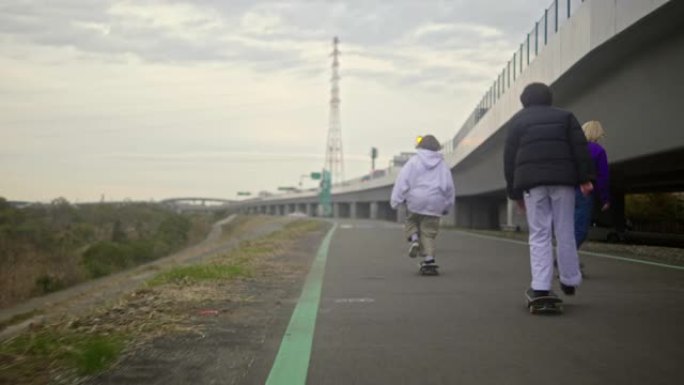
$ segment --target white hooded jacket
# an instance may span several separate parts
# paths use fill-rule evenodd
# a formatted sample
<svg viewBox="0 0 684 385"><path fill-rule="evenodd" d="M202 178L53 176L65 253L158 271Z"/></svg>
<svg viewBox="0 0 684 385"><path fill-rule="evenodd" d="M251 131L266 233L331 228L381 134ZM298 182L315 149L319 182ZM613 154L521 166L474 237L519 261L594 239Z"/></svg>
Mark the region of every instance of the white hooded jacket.
<svg viewBox="0 0 684 385"><path fill-rule="evenodd" d="M390 204L395 210L401 203L406 202L408 210L413 213L435 216L442 216L455 202L455 190L451 171L445 163L441 153L424 149L418 149L416 154L404 165L397 178L392 191Z"/></svg>

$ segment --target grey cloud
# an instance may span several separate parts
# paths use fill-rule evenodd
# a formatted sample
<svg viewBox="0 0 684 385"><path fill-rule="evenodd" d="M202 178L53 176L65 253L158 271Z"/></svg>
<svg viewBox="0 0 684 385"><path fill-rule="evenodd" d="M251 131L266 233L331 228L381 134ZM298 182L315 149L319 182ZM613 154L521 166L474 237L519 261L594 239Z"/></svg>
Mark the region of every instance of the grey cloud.
<svg viewBox="0 0 684 385"><path fill-rule="evenodd" d="M170 35L166 31L150 26L128 23L115 19L103 21L110 27L107 35L76 26L74 21L89 22L102 22L103 18L77 20L72 18L52 18L50 12L44 11L29 17L15 10L15 13L3 13L0 17L0 31L37 44L49 46L71 46L85 52L110 56L110 60L121 54L134 54L147 61L158 62L240 62L253 65L261 69L271 69L286 68L300 64L297 53L285 48L277 49L257 46L234 40L227 40L219 36L208 39L187 39Z"/></svg>
<svg viewBox="0 0 684 385"><path fill-rule="evenodd" d="M464 60L485 66L498 64L501 47L512 46L522 26L530 23L530 10L540 13L546 4L520 0L502 2L493 0L481 1L399 1L361 0L325 2L301 1L199 0L191 3L213 9L219 15L224 28L198 38L182 37L162 28L108 14L108 6L114 3L68 0L47 3L29 2L0 6L0 33L37 44L52 46L70 46L85 52L110 56L111 61L120 54L133 54L151 62L236 62L246 64L258 70L274 70L312 73L327 69L327 63L311 63L304 59L301 50L287 45L292 41L326 45L333 35L341 36L343 54L369 55L390 61L400 67L419 65L415 61L395 49L401 50L402 45L413 45L437 50L462 51ZM267 33L238 31L240 20L248 12L276 15L282 22L282 27ZM435 72L433 68L419 68L419 75L389 74L383 78L406 77L394 80L412 83L431 80L439 74L446 75L448 71ZM417 37L411 37L417 29L434 23L455 26L456 30L430 31ZM109 26L108 35L78 26L97 23ZM496 29L500 34L486 34L468 26L479 26ZM366 52L345 51L345 47L366 47ZM226 36L233 29L246 39L237 39ZM185 26L192 29L201 26L199 21L191 21ZM350 76L363 76L369 71L352 71ZM186 2L176 1L168 4L191 4ZM160 3L136 2L135 5ZM479 75L464 73L467 78Z"/></svg>
<svg viewBox="0 0 684 385"><path fill-rule="evenodd" d="M434 91L445 92L449 92L457 87L463 87L468 88L472 86L478 86L490 79L484 75L471 73L464 71L457 71L448 67L427 67L411 73L399 75L377 70L363 70L355 69L345 72L345 77L352 77L367 80L372 80L377 82L391 84L395 86L419 86L427 88Z"/></svg>
<svg viewBox="0 0 684 385"><path fill-rule="evenodd" d="M535 18L529 18L530 10L535 10L540 14L549 1L545 0L530 1L520 0L502 2L494 0L482 1L456 1L452 2L399 0L390 2L377 1L299 2L290 2L279 8L279 15L289 24L307 26L299 32L315 37L326 37L319 32L327 32L329 36L336 34L343 36L343 41L368 46L390 44L412 30L428 23L463 24L480 24L494 27L502 31L504 38L519 39L515 34L531 25ZM274 6L280 2L261 2L261 8L267 8L269 3Z"/></svg>

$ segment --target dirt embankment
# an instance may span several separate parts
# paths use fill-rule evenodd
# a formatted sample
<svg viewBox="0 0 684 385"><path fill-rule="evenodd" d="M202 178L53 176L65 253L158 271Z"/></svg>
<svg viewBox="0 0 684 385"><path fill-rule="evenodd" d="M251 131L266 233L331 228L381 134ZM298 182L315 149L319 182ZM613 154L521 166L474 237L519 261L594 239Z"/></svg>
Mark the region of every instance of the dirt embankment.
<svg viewBox="0 0 684 385"><path fill-rule="evenodd" d="M159 267L137 288L123 295L116 293L97 300L104 305L94 309L92 305L82 304L72 311L71 304L52 309L46 322L0 344L0 384L26 383L31 384L178 384L243 383L250 378L260 378L265 367L262 360L271 354L276 347L264 345L269 333L282 333L311 261L329 225L320 221L256 217L239 220L226 226L222 235L215 236L213 243L186 255L182 262L175 261ZM96 298L101 294L93 291L83 296ZM239 243L233 247L226 246L231 243Z"/></svg>

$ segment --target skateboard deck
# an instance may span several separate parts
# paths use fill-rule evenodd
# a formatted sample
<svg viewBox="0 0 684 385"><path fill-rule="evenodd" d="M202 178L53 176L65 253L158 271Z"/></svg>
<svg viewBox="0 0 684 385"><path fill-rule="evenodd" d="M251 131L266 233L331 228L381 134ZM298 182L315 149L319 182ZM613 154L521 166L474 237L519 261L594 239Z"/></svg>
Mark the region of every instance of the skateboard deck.
<svg viewBox="0 0 684 385"><path fill-rule="evenodd" d="M552 292L550 292L548 296L536 297L532 298L532 290L528 289L525 293L526 302L528 310L532 314L549 314L562 313L563 309L562 301L557 295Z"/></svg>
<svg viewBox="0 0 684 385"><path fill-rule="evenodd" d="M438 270L439 266L435 264L427 264L429 265L418 264L419 268L419 273L422 275L437 275L439 274Z"/></svg>

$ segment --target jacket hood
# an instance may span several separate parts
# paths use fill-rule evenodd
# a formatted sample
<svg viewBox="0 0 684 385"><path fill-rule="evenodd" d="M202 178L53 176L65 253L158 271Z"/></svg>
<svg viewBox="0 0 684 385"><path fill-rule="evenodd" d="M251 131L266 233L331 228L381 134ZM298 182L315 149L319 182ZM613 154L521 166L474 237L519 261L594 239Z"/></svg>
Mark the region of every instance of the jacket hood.
<svg viewBox="0 0 684 385"><path fill-rule="evenodd" d="M424 166L429 169L436 167L439 163L443 161L443 157L441 153L434 151L427 150L423 149L417 149L417 155L419 159Z"/></svg>

